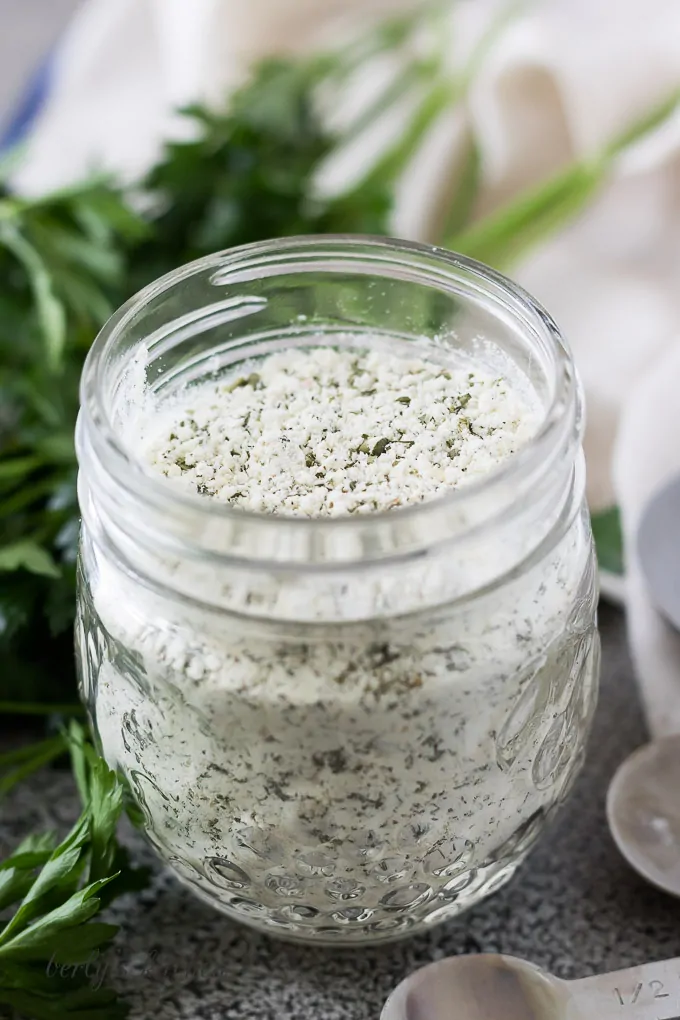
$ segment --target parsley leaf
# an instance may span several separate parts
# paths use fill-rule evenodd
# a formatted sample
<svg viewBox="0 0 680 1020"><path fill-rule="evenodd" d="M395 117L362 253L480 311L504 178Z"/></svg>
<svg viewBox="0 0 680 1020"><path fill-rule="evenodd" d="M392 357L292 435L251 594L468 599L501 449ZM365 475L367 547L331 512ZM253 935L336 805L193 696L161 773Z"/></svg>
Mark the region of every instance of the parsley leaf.
<svg viewBox="0 0 680 1020"><path fill-rule="evenodd" d="M614 574L622 575L624 571L623 537L620 517L620 513L617 507L612 507L607 510L592 514L592 526L598 561L602 569Z"/></svg>
<svg viewBox="0 0 680 1020"><path fill-rule="evenodd" d="M95 918L116 894L143 887L149 878L146 870L130 868L125 850L116 841L116 828L123 809L123 787L104 761L98 757L79 724L72 722L61 743L68 743L79 778L79 790L83 804L81 815L67 836L58 844L53 834L30 835L0 866L0 910L19 904L0 933L0 1004L28 1018L90 1017L94 1020L118 1020L126 1015L127 1009L111 990L91 988L86 964L110 944L119 929Z"/></svg>

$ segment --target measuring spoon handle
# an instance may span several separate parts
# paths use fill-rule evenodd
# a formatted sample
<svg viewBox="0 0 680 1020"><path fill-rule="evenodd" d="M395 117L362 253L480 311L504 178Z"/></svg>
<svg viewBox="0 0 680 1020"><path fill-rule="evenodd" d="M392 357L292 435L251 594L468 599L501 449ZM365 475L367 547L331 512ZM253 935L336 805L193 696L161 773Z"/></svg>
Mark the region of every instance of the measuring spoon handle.
<svg viewBox="0 0 680 1020"><path fill-rule="evenodd" d="M566 983L570 993L567 1020L680 1020L680 957Z"/></svg>

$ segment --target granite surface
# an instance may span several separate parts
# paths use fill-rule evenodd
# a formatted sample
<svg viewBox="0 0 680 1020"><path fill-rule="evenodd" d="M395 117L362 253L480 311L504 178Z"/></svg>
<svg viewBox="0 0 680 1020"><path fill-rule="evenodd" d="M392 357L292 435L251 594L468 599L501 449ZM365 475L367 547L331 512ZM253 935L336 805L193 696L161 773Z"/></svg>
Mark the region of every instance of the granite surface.
<svg viewBox="0 0 680 1020"><path fill-rule="evenodd" d="M391 988L413 968L448 954L483 951L501 952L524 957L566 979L680 954L680 904L642 883L620 858L607 831L604 809L607 784L620 761L646 737L625 643L623 621L617 611L605 606L601 613L603 645L602 693L586 766L567 807L508 888L460 919L422 937L376 950L309 949L279 943L234 924L201 903L167 874L158 873L150 890L121 902L114 919L123 925L116 951L101 967L109 967L107 977L133 1005L131 1020L334 1020L378 1020L381 1007ZM69 824L77 811L69 775L46 772L2 805L0 840L3 850L31 826ZM148 853L134 834L130 838L138 858Z"/></svg>

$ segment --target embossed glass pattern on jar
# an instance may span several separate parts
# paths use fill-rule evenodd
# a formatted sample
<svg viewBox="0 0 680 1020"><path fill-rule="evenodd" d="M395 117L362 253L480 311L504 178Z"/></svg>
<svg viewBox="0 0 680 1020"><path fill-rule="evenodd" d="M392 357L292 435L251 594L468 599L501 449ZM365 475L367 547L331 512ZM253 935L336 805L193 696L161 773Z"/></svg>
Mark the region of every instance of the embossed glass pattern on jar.
<svg viewBox="0 0 680 1020"><path fill-rule="evenodd" d="M386 941L458 915L509 879L565 796L580 766L596 698L599 647L595 626L596 583L589 520L584 504L580 393L569 353L550 317L518 287L476 263L424 246L372 239L310 238L266 243L212 256L159 280L116 313L95 343L84 370L78 437L80 501L83 515L76 636L82 690L105 758L125 777L144 815L147 836L178 877L215 906L255 927L296 939L344 943ZM483 480L418 505L362 516L308 519L248 513L187 493L148 473L138 459L128 418L145 388L161 396L273 350L312 343L414 351L448 365L463 359L520 376L544 408L544 421L534 438Z"/></svg>

